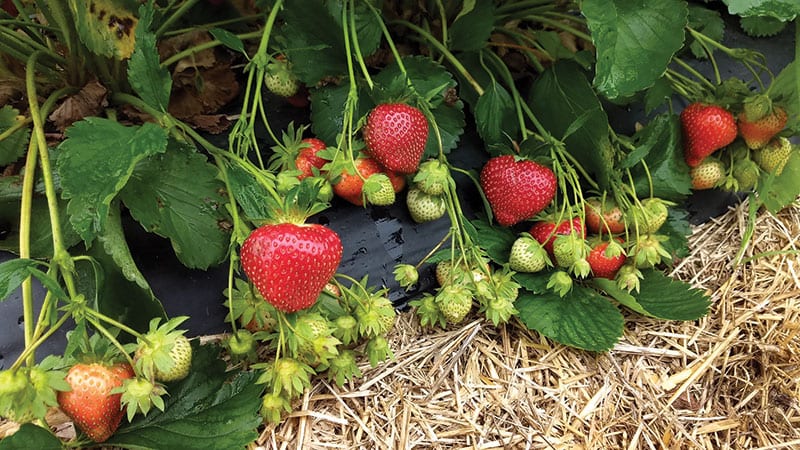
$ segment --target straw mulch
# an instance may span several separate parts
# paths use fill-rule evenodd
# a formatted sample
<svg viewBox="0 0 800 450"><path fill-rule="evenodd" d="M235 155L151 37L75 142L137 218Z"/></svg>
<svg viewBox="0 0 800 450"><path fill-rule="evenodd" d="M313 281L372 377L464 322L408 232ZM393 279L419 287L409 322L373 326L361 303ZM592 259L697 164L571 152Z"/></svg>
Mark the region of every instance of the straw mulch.
<svg viewBox="0 0 800 450"><path fill-rule="evenodd" d="M791 252L773 253L800 248L800 206L790 207L775 216L763 212L757 219L754 236L744 256L767 254L734 268L732 263L746 228L747 204L695 229L690 241L693 252L675 268L674 275L710 292L713 304L707 317L694 322L665 322L629 314L624 338L608 353L596 354L563 347L515 324L500 329L477 319L458 328L436 331L421 329L412 313L401 314L391 337L396 360L373 369L363 366L364 377L342 390L320 380L296 406L296 412L278 426L265 429L259 440L260 448L293 449L366 448L533 449L727 449L800 448L800 255Z"/></svg>

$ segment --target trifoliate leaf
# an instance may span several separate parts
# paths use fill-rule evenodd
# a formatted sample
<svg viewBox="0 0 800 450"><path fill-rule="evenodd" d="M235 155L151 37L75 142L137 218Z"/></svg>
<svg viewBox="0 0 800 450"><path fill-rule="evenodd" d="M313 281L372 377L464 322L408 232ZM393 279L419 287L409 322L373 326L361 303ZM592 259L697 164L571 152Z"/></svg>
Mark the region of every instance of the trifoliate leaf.
<svg viewBox="0 0 800 450"><path fill-rule="evenodd" d="M752 37L760 38L773 36L778 34L786 28L786 22L783 22L776 18L763 16L752 16L750 17L742 17L740 20L740 24L745 33Z"/></svg>
<svg viewBox="0 0 800 450"><path fill-rule="evenodd" d="M128 181L137 163L147 157L166 150L167 130L149 122L141 126L128 127L112 120L96 117L89 117L72 125L66 132L67 139L61 143L58 149L57 169L60 177L63 198L70 200L67 209L70 222L75 230L87 244L91 244L96 235L103 230L111 202Z"/></svg>
<svg viewBox="0 0 800 450"><path fill-rule="evenodd" d="M689 26L716 41L721 42L724 36L725 23L718 11L712 10L702 6L690 3L688 11ZM696 39L687 36L690 41L689 47L694 57L700 59L707 59L708 55L701 44ZM706 47L713 53L715 49L712 45Z"/></svg>
<svg viewBox="0 0 800 450"><path fill-rule="evenodd" d="M789 118L786 127L796 132L800 132L800 64L795 60L786 66L778 75L773 82L770 89L773 97L785 108Z"/></svg>
<svg viewBox="0 0 800 450"><path fill-rule="evenodd" d="M144 102L154 108L163 112L167 111L172 85L172 79L167 68L160 66L160 57L158 51L155 33L149 30L154 12L151 3L146 3L139 8L140 20L139 25L136 29L136 45L128 66L128 80L131 86Z"/></svg>
<svg viewBox="0 0 800 450"><path fill-rule="evenodd" d="M169 239L177 257L186 267L205 269L224 260L229 246L229 235L224 224L229 219L224 207L228 200L223 194L223 185L217 177L218 170L190 146L171 140L168 152L150 158L138 164L129 182L121 192L121 199L130 210L133 217L149 231Z"/></svg>
<svg viewBox="0 0 800 450"><path fill-rule="evenodd" d="M487 147L502 145L506 146L512 141L519 141L519 123L517 119L515 107L512 97L506 89L498 83L492 82L478 99L474 109L475 120L478 132Z"/></svg>
<svg viewBox="0 0 800 450"><path fill-rule="evenodd" d="M798 151L793 151L790 155L789 159L780 175L776 176L774 173L764 174L759 182L757 189L758 197L770 212L776 213L794 202L800 194L800 155Z"/></svg>
<svg viewBox="0 0 800 450"><path fill-rule="evenodd" d="M528 327L564 345L592 351L607 351L616 344L623 332L623 317L618 308L605 298L592 289L577 285L563 297L548 291L538 295L522 294L515 303L519 319Z"/></svg>
<svg viewBox="0 0 800 450"><path fill-rule="evenodd" d="M666 320L695 320L707 314L710 301L707 295L703 291L693 288L687 283L671 278L660 271L651 269L643 271L644 278L642 279L639 292L628 293L619 289L613 281L608 280L596 279L595 283L607 293L624 305L639 313Z"/></svg>
<svg viewBox="0 0 800 450"><path fill-rule="evenodd" d="M70 0L69 3L76 22L69 24L76 27L80 39L86 47L95 54L120 60L129 58L134 50L135 36L138 20L134 13L129 10L123 2L110 0L92 0L88 1Z"/></svg>
<svg viewBox="0 0 800 450"><path fill-rule="evenodd" d="M634 136L635 150L629 154L619 165L623 168L630 168L638 195L643 198L651 196L651 185L653 196L669 200L679 200L691 193L691 180L683 158L680 128L676 115L663 114L656 117Z"/></svg>
<svg viewBox="0 0 800 450"><path fill-rule="evenodd" d="M486 46L494 26L494 6L492 2L484 1L463 2L462 8L455 20L451 25L448 31L448 45L451 50L458 51L471 51L478 50Z"/></svg>

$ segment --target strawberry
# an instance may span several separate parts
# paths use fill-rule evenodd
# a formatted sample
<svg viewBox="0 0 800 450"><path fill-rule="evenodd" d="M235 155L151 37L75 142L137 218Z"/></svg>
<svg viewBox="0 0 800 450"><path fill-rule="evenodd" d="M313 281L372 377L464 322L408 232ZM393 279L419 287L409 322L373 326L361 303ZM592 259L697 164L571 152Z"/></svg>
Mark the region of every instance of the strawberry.
<svg viewBox="0 0 800 450"><path fill-rule="evenodd" d="M444 287L439 291L435 297L436 304L447 323L453 324L457 324L463 321L472 309L473 299L471 294L468 288L462 285L453 284Z"/></svg>
<svg viewBox="0 0 800 450"><path fill-rule="evenodd" d="M552 265L548 255L540 243L528 235L522 235L515 240L512 246L509 257L509 265L512 270L525 273L533 273L541 271L546 267Z"/></svg>
<svg viewBox="0 0 800 450"><path fill-rule="evenodd" d="M421 223L432 221L440 218L446 213L446 202L443 197L436 195L430 195L425 193L419 188L415 186L409 189L406 199L407 208L414 222Z"/></svg>
<svg viewBox="0 0 800 450"><path fill-rule="evenodd" d="M778 133L783 130L788 120L788 116L786 112L783 108L775 106L770 112L759 119L755 120L749 117L746 110L738 115L738 127L739 133L744 140L749 149L758 149L764 147Z"/></svg>
<svg viewBox="0 0 800 450"><path fill-rule="evenodd" d="M343 170L333 186L334 193L340 197L356 205L363 206L363 193L364 179L369 178L372 174L383 172L388 176L396 193L401 191L405 186L405 178L401 175L383 168L377 161L369 157L360 157L355 160L356 167L360 176L348 170Z"/></svg>
<svg viewBox="0 0 800 450"><path fill-rule="evenodd" d="M541 221L534 224L529 231L530 235L540 243L547 251L550 256L553 256L553 244L557 235L567 235L573 232L577 233L581 238L585 238L585 230L583 222L579 217L575 217L570 220L564 220L557 225L551 221Z"/></svg>
<svg viewBox="0 0 800 450"><path fill-rule="evenodd" d="M316 155L319 151L324 150L327 146L323 141L317 138L306 138L301 140L301 148L295 159L296 168L302 172L298 175L298 179L314 176L314 168L320 170L328 161Z"/></svg>
<svg viewBox="0 0 800 450"><path fill-rule="evenodd" d="M637 231L641 234L647 234L654 233L660 229L667 221L669 213L667 204L663 199L653 197L641 200L641 207L636 207L629 211L628 222L634 224L638 227Z"/></svg>
<svg viewBox="0 0 800 450"><path fill-rule="evenodd" d="M449 169L447 165L438 160L433 159L424 162L420 164L419 169L414 176L413 180L419 188L425 193L431 195L439 195L443 194L446 188L449 183L450 175Z"/></svg>
<svg viewBox="0 0 800 450"><path fill-rule="evenodd" d="M684 144L684 158L687 164L691 167L697 166L703 159L734 141L737 135L736 123L733 114L719 106L697 102L687 106L681 113L680 118L683 132Z"/></svg>
<svg viewBox="0 0 800 450"><path fill-rule="evenodd" d="M595 197L587 200L584 205L585 213L585 222L588 232L595 234L606 234L604 233L616 234L624 232L626 227L623 212L614 200L602 200L599 198Z"/></svg>
<svg viewBox="0 0 800 450"><path fill-rule="evenodd" d="M368 153L389 170L404 174L416 172L425 148L429 132L427 120L422 112L416 108L402 103L385 103L377 106L370 112L363 130L363 134Z"/></svg>
<svg viewBox="0 0 800 450"><path fill-rule="evenodd" d="M134 378L134 371L128 363L120 363L110 366L98 363L78 363L71 367L65 379L70 386L72 390L58 392L57 397L58 403L62 410L72 419L76 426L97 443L104 442L116 431L125 413L120 404L121 393L111 394L112 390L121 387L125 379Z"/></svg>
<svg viewBox="0 0 800 450"><path fill-rule="evenodd" d="M340 263L343 249L339 236L333 230L318 224L306 224L281 223L263 225L252 232L244 242L241 248L240 254L242 269L264 298L277 309L286 312L292 312L307 308L314 304L318 296L334 274Z"/></svg>
<svg viewBox="0 0 800 450"><path fill-rule="evenodd" d="M270 92L281 97L290 97L298 93L300 87L300 83L292 72L287 61L281 59L277 59L267 65L264 81L265 85Z"/></svg>
<svg viewBox="0 0 800 450"><path fill-rule="evenodd" d="M505 226L511 226L534 216L550 204L556 193L557 182L556 177L551 169L530 160L518 159L511 155L505 155L492 158L484 165L480 175L480 185L484 191L498 224Z"/></svg>
<svg viewBox="0 0 800 450"><path fill-rule="evenodd" d="M139 373L160 382L171 382L181 380L187 376L191 368L192 354L191 344L185 334L185 330L177 330L178 326L187 319L186 315L171 319L159 326L160 318L151 320L148 332L142 338L138 339L138 343L134 356L134 360Z"/></svg>
<svg viewBox="0 0 800 450"><path fill-rule="evenodd" d="M606 241L601 241L592 245L587 260L590 265L592 274L596 277L614 279L617 273L626 261L626 256L619 247L615 252L613 247L609 249L610 242ZM616 239L619 244L624 242L620 239Z"/></svg>
<svg viewBox="0 0 800 450"><path fill-rule="evenodd" d="M394 203L396 197L392 182L386 174L382 173L376 173L369 176L365 182L363 187L368 203L379 206L387 206Z"/></svg>
<svg viewBox="0 0 800 450"><path fill-rule="evenodd" d="M748 191L753 189L757 186L760 175L760 168L752 159L744 159L737 162L733 170L733 175L737 183L737 189L741 191Z"/></svg>
<svg viewBox="0 0 800 450"><path fill-rule="evenodd" d="M718 186L723 180L725 173L725 166L719 159L712 157L707 157L698 165L690 169L690 174L693 190L702 190L711 189Z"/></svg>
<svg viewBox="0 0 800 450"><path fill-rule="evenodd" d="M775 173L775 175L780 175L789 159L793 149L791 142L786 138L780 137L769 142L770 143L761 149L753 151L753 159L763 171L770 173Z"/></svg>

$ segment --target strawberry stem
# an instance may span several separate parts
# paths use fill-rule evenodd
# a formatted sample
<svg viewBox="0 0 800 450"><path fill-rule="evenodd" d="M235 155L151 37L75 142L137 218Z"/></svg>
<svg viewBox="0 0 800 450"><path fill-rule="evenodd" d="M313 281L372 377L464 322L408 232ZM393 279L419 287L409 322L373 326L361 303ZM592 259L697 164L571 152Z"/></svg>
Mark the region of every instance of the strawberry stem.
<svg viewBox="0 0 800 450"><path fill-rule="evenodd" d="M355 0L350 0L350 6L351 12L349 16L349 26L350 34L352 38L354 46L356 59L359 64L361 71L371 91L374 85L368 70L361 51L358 39L357 29L355 21ZM343 15L346 10L346 4L342 3ZM343 28L346 28L344 20L343 21Z"/></svg>

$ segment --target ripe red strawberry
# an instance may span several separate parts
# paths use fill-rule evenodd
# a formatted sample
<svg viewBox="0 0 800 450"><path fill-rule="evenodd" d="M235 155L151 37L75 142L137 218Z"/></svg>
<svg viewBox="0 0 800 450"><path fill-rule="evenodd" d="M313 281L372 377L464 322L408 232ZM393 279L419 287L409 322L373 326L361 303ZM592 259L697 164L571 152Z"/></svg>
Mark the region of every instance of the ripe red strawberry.
<svg viewBox="0 0 800 450"><path fill-rule="evenodd" d="M553 245L555 238L559 235L567 235L572 233L572 230L583 239L585 236L585 230L584 225L580 217L575 217L570 220L564 220L557 225L551 221L541 221L536 223L530 228L529 232L547 251L552 258L553 254Z"/></svg>
<svg viewBox="0 0 800 450"><path fill-rule="evenodd" d="M316 155L318 152L326 148L326 144L321 140L317 138L306 138L301 140L301 144L305 145L300 150L295 159L295 164L298 170L302 172L297 178L301 180L308 177L314 176L313 168L320 170L328 161Z"/></svg>
<svg viewBox="0 0 800 450"><path fill-rule="evenodd" d="M240 255L242 267L245 273L265 299L276 308L285 312L292 312L307 308L314 304L322 290L334 274L340 263L343 249L339 236L329 228L316 224L279 223L261 226L251 233L241 247Z"/></svg>
<svg viewBox="0 0 800 450"><path fill-rule="evenodd" d="M771 112L756 120L749 119L746 110L738 115L738 130L749 149L757 149L762 148L767 145L772 138L784 128L788 120L788 116L785 110L780 107L774 106Z"/></svg>
<svg viewBox="0 0 800 450"><path fill-rule="evenodd" d="M712 157L707 157L700 164L690 169L690 174L693 190L704 190L711 189L719 185L725 176L725 166L719 159Z"/></svg>
<svg viewBox="0 0 800 450"><path fill-rule="evenodd" d="M401 191L405 186L405 177L383 167L374 159L367 157L362 157L355 160L356 167L361 176L351 173L347 170L342 171L339 178L333 186L334 193L349 202L359 206L363 205L363 197L362 195L364 180L376 173L385 173L389 178L396 193ZM350 169L349 164L346 168Z"/></svg>
<svg viewBox="0 0 800 450"><path fill-rule="evenodd" d="M421 111L409 105L400 103L385 103L377 106L369 114L363 133L368 153L385 167L390 170L400 173L412 173L416 171L423 155L429 132L427 120Z"/></svg>
<svg viewBox="0 0 800 450"><path fill-rule="evenodd" d="M505 155L492 158L484 165L480 175L480 183L491 206L495 218L500 225L510 226L531 218L549 205L556 193L557 183L556 177L551 169L533 161L524 159L518 160L513 155Z"/></svg>
<svg viewBox="0 0 800 450"><path fill-rule="evenodd" d="M71 391L59 391L57 395L57 401L62 410L72 419L76 426L97 443L104 442L116 431L125 413L120 404L121 393L111 394L112 390L122 386L124 380L135 376L132 367L126 363L121 363L110 366L97 363L86 364L80 363L73 366L68 372L65 380L71 386Z"/></svg>
<svg viewBox="0 0 800 450"><path fill-rule="evenodd" d="M734 141L737 135L737 130L734 116L727 110L719 106L697 102L689 105L682 111L680 116L684 141L684 157L687 164L691 167L697 166L703 159Z"/></svg>
<svg viewBox="0 0 800 450"><path fill-rule="evenodd" d="M624 214L614 200L606 199L604 203L600 198L589 198L585 204L585 222L588 232L595 234L604 234L608 233L615 234L621 233L625 231L625 226Z"/></svg>
<svg viewBox="0 0 800 450"><path fill-rule="evenodd" d="M593 276L603 278L614 279L618 271L624 264L626 260L626 256L623 251L613 256L607 252L609 241L604 241L593 245L587 257ZM622 239L617 239L618 242L622 243Z"/></svg>

